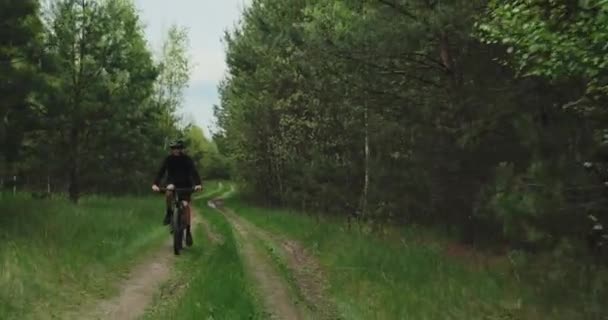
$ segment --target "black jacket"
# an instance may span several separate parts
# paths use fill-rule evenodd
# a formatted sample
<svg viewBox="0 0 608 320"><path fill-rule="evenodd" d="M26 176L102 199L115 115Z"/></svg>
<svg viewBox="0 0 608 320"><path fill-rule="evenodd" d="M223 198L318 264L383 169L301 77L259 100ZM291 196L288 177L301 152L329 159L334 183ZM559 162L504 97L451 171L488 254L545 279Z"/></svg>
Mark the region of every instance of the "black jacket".
<svg viewBox="0 0 608 320"><path fill-rule="evenodd" d="M159 185L160 181L167 171L167 184L173 184L178 188L189 188L195 185L201 185L201 179L192 159L188 156L183 154L178 156L170 155L166 157L154 181L154 185Z"/></svg>

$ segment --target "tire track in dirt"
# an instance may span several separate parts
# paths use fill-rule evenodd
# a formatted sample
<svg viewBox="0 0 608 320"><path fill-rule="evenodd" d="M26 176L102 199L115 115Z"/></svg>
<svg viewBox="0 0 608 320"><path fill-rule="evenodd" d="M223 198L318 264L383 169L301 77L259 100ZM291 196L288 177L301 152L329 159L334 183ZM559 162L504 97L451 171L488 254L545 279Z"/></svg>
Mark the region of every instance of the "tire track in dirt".
<svg viewBox="0 0 608 320"><path fill-rule="evenodd" d="M204 229L204 232L207 237L210 241L211 243L216 244L223 244L225 241L223 235L215 231L213 227L210 225L209 221L202 216L198 216L195 210L193 210L193 217L197 216L197 224Z"/></svg>
<svg viewBox="0 0 608 320"><path fill-rule="evenodd" d="M186 276L180 273L178 273L160 286L156 293L154 304L149 304L150 308L146 308L146 315L155 315L167 308L180 299L186 294L190 285L194 279L186 274ZM204 216L199 214L195 207L192 207L193 219L194 225L196 229L203 228L202 234L203 232L209 241L206 245L199 244L202 248L203 251L212 250L215 246L223 244L225 240L222 234L218 233ZM202 243L196 235L194 239L195 243L194 246L196 251L197 243ZM154 316L151 318L156 319Z"/></svg>
<svg viewBox="0 0 608 320"><path fill-rule="evenodd" d="M66 315L66 319L97 319L128 320L137 319L144 315L148 306L153 302L156 295L162 284L168 281L171 276L171 269L177 258L173 252L173 242L167 231L167 241L159 248L132 269L126 279L122 281L118 295L104 300L95 302L84 312ZM198 216L195 209L193 207L192 216L192 233L197 227L197 225L207 226L206 231L209 237L214 237L218 242L221 238L214 233L204 219Z"/></svg>
<svg viewBox="0 0 608 320"><path fill-rule="evenodd" d="M227 216L223 210L220 210L226 217L231 224L235 232L235 237L239 246L239 253L243 258L246 268L251 275L262 298L265 309L270 319L281 319L298 320L305 319L302 312L296 305L291 297L288 285L276 269L271 258L255 246L255 237L248 228Z"/></svg>
<svg viewBox="0 0 608 320"><path fill-rule="evenodd" d="M279 250L280 259L285 262L296 287L299 297L291 297L291 303L294 307L299 309L300 318L292 318L278 315L277 319L340 319L333 303L327 294L328 284L323 275L323 271L316 258L297 242L274 235L256 226L239 216L228 208L223 207L222 200L214 200L209 204L222 212L240 236L244 247L250 246L249 250L256 250L255 254L264 256L268 265L264 268L276 273L284 287L278 298L276 292L266 292L266 288L260 288L266 301L267 309L275 311L273 304L277 298L285 300L285 297L293 296L284 280L276 270L275 263L266 253L262 252L252 244L259 240L266 245ZM296 307L294 302L297 298L301 298L306 306L299 303ZM268 279L261 279L257 281L260 286L266 286L263 281ZM247 260L248 251L243 248L243 254ZM280 304L287 302L279 300Z"/></svg>

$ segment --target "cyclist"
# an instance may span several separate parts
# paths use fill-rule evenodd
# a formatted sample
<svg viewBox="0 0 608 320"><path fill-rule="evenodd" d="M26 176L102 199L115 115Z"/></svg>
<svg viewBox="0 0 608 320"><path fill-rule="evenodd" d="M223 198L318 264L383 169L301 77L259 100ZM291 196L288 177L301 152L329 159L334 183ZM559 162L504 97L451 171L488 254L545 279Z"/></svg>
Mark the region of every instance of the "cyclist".
<svg viewBox="0 0 608 320"><path fill-rule="evenodd" d="M183 141L178 139L170 144L171 154L166 157L153 183L152 190L156 192L160 191L159 184L166 171L167 175L167 189L177 188L178 189L192 189L193 185L195 191L203 190L200 177L193 161L189 156L184 153L185 146ZM191 232L191 212L189 204L192 192L179 192L180 198L185 201L187 225L186 245L192 246L193 242ZM171 209L172 192L166 191L167 206L166 213L163 223L166 225L170 224L171 218L173 213Z"/></svg>

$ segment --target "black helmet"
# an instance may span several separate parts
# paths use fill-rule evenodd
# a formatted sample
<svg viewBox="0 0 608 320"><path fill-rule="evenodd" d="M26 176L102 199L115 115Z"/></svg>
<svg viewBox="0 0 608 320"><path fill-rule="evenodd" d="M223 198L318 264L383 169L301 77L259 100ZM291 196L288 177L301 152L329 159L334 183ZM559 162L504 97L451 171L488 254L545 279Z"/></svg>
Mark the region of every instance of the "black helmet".
<svg viewBox="0 0 608 320"><path fill-rule="evenodd" d="M169 146L172 149L183 149L185 148L185 144L184 144L183 140L179 139L172 141Z"/></svg>

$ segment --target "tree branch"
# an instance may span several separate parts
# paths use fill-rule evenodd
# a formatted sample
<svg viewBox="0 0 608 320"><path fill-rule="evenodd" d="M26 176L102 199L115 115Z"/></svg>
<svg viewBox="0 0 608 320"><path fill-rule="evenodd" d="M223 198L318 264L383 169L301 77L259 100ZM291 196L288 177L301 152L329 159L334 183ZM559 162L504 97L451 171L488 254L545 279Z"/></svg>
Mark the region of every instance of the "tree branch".
<svg viewBox="0 0 608 320"><path fill-rule="evenodd" d="M442 87L437 83L414 75L410 72L406 70L392 70L384 66L361 59L347 54L338 52L339 53L333 53L334 56L352 61L363 64L367 66L381 71L380 74L387 75L397 75L402 76L408 79L417 81L426 85L429 85L438 88Z"/></svg>
<svg viewBox="0 0 608 320"><path fill-rule="evenodd" d="M413 20L418 21L418 17L413 14L409 11L402 7L398 5L397 5L396 1L384 0L377 0L379 3L389 7L395 10L405 16Z"/></svg>

